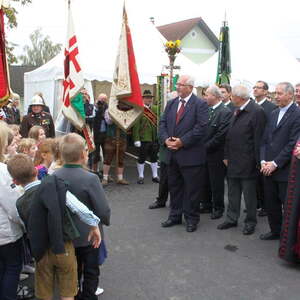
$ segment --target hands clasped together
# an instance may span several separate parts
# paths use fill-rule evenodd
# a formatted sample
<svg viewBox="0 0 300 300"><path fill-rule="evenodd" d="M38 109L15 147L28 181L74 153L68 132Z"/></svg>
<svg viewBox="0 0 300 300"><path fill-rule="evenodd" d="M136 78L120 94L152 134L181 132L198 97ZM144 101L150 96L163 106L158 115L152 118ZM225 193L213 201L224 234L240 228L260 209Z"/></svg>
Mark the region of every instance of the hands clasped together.
<svg viewBox="0 0 300 300"><path fill-rule="evenodd" d="M180 138L172 137L170 137L165 140L165 145L166 145L168 149L173 150L177 150L181 148L182 146L183 148L183 144Z"/></svg>

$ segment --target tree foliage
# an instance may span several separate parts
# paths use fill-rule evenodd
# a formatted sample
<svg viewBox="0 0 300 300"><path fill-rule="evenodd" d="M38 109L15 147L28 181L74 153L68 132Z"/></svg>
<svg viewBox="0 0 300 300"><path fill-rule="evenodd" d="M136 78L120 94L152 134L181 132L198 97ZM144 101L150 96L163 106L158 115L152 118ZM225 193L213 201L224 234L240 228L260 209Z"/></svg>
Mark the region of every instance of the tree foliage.
<svg viewBox="0 0 300 300"><path fill-rule="evenodd" d="M27 45L23 47L24 55L18 56L23 65L40 66L46 63L60 52L62 48L62 44L56 44L51 41L49 36L44 36L41 31L41 27L32 32L29 37L32 45Z"/></svg>
<svg viewBox="0 0 300 300"><path fill-rule="evenodd" d="M6 8L3 8L4 13L7 18L7 26L12 29L17 27L18 23L17 22L17 11L13 6L13 2L17 2L22 4L23 6L32 2L32 0L11 0L11 4L10 7ZM17 59L15 55L13 53L14 47L15 49L16 44L6 41L6 45L7 59L9 64L16 63L17 63Z"/></svg>

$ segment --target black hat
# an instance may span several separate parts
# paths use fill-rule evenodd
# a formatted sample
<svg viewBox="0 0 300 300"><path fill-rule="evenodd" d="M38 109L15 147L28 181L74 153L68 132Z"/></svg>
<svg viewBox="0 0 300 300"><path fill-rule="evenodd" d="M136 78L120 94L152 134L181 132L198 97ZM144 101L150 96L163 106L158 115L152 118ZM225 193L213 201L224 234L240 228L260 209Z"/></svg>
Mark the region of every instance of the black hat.
<svg viewBox="0 0 300 300"><path fill-rule="evenodd" d="M151 92L150 90L145 90L143 93L143 97L152 97L150 98L154 97Z"/></svg>

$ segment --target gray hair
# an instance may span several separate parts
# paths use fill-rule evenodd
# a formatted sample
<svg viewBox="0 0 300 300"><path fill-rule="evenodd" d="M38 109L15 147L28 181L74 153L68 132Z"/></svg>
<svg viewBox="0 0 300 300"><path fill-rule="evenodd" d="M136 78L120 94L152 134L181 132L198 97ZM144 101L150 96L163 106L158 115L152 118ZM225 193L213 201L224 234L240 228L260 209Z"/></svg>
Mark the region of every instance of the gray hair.
<svg viewBox="0 0 300 300"><path fill-rule="evenodd" d="M179 76L182 78L182 77L186 79L186 80L185 84L194 87L195 83L195 78L189 75L183 75Z"/></svg>
<svg viewBox="0 0 300 300"><path fill-rule="evenodd" d="M295 87L300 87L300 82L296 84Z"/></svg>
<svg viewBox="0 0 300 300"><path fill-rule="evenodd" d="M245 100L248 100L250 97L250 92L248 88L246 86L242 85L236 85L238 86L234 86L232 90L232 95L235 96L239 97Z"/></svg>
<svg viewBox="0 0 300 300"><path fill-rule="evenodd" d="M276 85L278 86L283 86L284 91L285 93L294 95L295 91L293 85L289 82L281 82Z"/></svg>
<svg viewBox="0 0 300 300"><path fill-rule="evenodd" d="M212 85L208 87L206 91L207 92L211 93L211 94L217 98L222 98L223 95L222 94L218 86L214 85Z"/></svg>

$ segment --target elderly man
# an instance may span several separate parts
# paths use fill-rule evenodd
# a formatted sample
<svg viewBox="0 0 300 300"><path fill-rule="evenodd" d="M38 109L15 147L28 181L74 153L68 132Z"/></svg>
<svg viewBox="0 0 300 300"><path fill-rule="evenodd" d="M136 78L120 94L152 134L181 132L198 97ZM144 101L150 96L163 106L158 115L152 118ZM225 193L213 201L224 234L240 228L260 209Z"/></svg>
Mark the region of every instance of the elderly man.
<svg viewBox="0 0 300 300"><path fill-rule="evenodd" d="M300 83L299 83L295 85L295 95L294 93L295 98L295 102L297 106L300 106Z"/></svg>
<svg viewBox="0 0 300 300"><path fill-rule="evenodd" d="M105 121L104 115L105 111L108 107L107 101L108 103L107 95L101 92L96 100L95 107L95 114L93 126L94 141L95 145L95 150L93 160L93 170L94 172L98 172L98 164L100 160L100 147L101 147L104 158L104 146L105 142L107 125Z"/></svg>
<svg viewBox="0 0 300 300"><path fill-rule="evenodd" d="M28 135L30 128L36 125L42 126L45 132L45 134L47 138L51 138L55 137L55 132L53 120L50 114L44 111L43 112L44 106L44 102L42 98L38 95L34 95L30 103L30 108L32 112L28 113L27 115L23 117L20 127L20 133L23 138L29 137L28 136Z"/></svg>
<svg viewBox="0 0 300 300"><path fill-rule="evenodd" d="M170 195L170 211L168 219L162 223L162 227L170 227L182 223L182 214L186 221L186 232L195 232L200 219L199 212L199 204L201 193L201 187L204 181L204 166L206 159L206 150L204 144L208 120L208 108L206 102L198 98L192 93L194 85L194 80L191 76L183 75L178 80L177 85L178 97L168 102L160 122L159 135L160 140L166 145L167 149L166 162L168 165L168 175Z"/></svg>
<svg viewBox="0 0 300 300"><path fill-rule="evenodd" d="M208 130L205 139L205 144L207 156L206 171L208 181L207 183L210 187L212 195L212 203L203 204L203 206L212 207L211 219L217 219L222 217L224 210L224 181L226 172L226 168L223 162L225 139L232 114L229 108L224 105L222 101L222 94L220 90L217 86L210 86L206 91L206 100L209 107L208 111L209 115Z"/></svg>
<svg viewBox="0 0 300 300"><path fill-rule="evenodd" d="M236 112L231 120L225 144L224 162L227 166L228 188L228 199L229 203L225 222L216 227L221 230L237 226L238 221L240 214L241 196L243 193L247 211L243 231L243 235L249 235L254 233L257 221L256 216L257 197L256 194L256 183L259 167L259 150L261 139L265 125L265 115L263 109L250 98L250 94L248 88L242 85L238 85L232 89L232 102L237 108Z"/></svg>
<svg viewBox="0 0 300 300"><path fill-rule="evenodd" d="M263 240L270 240L279 239L282 222L282 207L285 201L286 196L289 168L293 149L300 134L300 110L293 101L294 95L294 87L288 82L283 82L276 85L275 98L278 104L278 108L272 112L265 131L260 153L261 165L261 171L265 177L264 185L265 191L266 209L267 211L269 224L271 231L259 237Z"/></svg>

